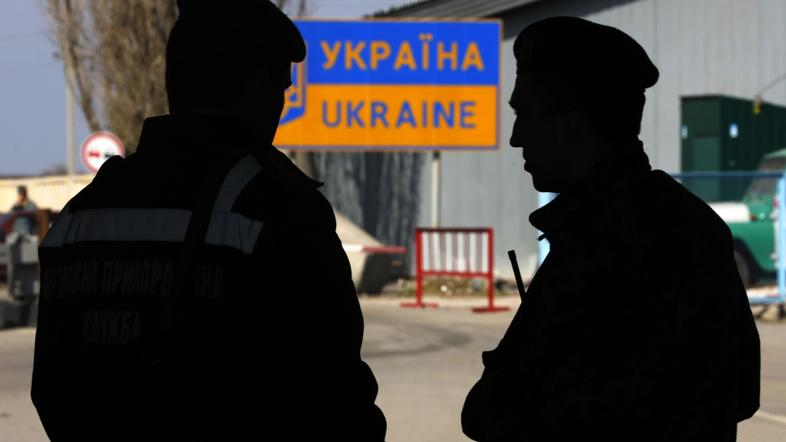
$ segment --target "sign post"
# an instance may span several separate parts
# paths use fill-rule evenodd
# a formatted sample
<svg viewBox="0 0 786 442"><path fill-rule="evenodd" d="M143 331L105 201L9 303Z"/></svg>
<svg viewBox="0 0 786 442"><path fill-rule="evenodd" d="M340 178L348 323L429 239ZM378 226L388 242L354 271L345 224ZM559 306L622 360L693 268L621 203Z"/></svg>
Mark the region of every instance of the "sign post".
<svg viewBox="0 0 786 442"><path fill-rule="evenodd" d="M433 152L432 161L432 209L431 213L432 217L431 222L432 227L440 227L440 215L441 193L441 179L440 175L441 171L441 156L439 150Z"/></svg>
<svg viewBox="0 0 786 442"><path fill-rule="evenodd" d="M111 157L117 155L124 156L125 153L124 146L120 139L110 132L95 132L88 136L82 144L81 149L81 158L86 168L94 173L98 171L103 163Z"/></svg>

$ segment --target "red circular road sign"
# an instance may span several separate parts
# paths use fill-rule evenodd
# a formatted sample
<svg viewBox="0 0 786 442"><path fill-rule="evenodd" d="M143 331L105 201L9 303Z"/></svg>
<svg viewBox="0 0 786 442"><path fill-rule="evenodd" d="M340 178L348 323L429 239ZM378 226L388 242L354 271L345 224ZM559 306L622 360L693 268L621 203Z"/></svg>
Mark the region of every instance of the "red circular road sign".
<svg viewBox="0 0 786 442"><path fill-rule="evenodd" d="M125 152L123 143L118 137L109 132L95 132L88 136L82 144L81 151L82 161L86 168L93 172L97 172L103 163L111 157L117 155L124 156Z"/></svg>

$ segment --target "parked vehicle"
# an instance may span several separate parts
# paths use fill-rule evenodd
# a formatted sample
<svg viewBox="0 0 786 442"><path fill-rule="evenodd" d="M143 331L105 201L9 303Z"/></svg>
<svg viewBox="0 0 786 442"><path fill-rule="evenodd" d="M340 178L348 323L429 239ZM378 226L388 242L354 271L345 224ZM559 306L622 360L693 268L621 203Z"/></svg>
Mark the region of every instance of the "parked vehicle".
<svg viewBox="0 0 786 442"><path fill-rule="evenodd" d="M0 244L4 244L16 238L20 235L24 235L34 237L36 241L41 239L45 235L49 228L57 213L47 209L34 209L30 210L13 210L4 214L0 214ZM5 281L7 274L6 263L0 260L0 281Z"/></svg>
<svg viewBox="0 0 786 442"><path fill-rule="evenodd" d="M777 254L775 249L778 201L777 200L777 186L778 178L768 177L758 177L752 179L741 201L713 203L709 204L727 223L733 235L735 258L740 275L746 287L759 283L769 282L775 279ZM765 155L757 171L764 172L786 172L786 148Z"/></svg>

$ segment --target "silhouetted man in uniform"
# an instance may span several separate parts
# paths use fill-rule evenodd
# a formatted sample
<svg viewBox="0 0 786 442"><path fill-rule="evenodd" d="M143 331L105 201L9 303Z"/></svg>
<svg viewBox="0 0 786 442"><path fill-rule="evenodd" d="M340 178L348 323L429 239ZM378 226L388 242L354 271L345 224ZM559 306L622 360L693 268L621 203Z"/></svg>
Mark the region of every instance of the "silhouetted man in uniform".
<svg viewBox="0 0 786 442"><path fill-rule="evenodd" d="M496 349L482 355L486 371L467 397L462 415L464 433L479 441L735 441L737 422L750 417L759 406L759 340L746 295L735 266L730 230L708 206L660 170L652 170L638 138L646 89L657 83L658 71L640 45L620 30L571 17L556 17L534 23L522 31L514 45L518 76L510 103L517 113L510 144L520 149L537 191L559 193L552 202L530 214L530 221L550 243L551 251L537 272L510 327Z"/></svg>
<svg viewBox="0 0 786 442"><path fill-rule="evenodd" d="M335 219L330 205L317 189L320 184L303 175L283 154L271 146L290 81L290 63L304 60L305 44L294 24L268 1L178 1L180 14L168 40L166 81L171 114L145 120L137 151L126 159L114 156L102 167L91 184L68 203L40 248L42 287L31 398L52 440L180 440L383 441L386 420L374 403L377 391L375 377L359 356L364 325L345 253L335 231Z"/></svg>

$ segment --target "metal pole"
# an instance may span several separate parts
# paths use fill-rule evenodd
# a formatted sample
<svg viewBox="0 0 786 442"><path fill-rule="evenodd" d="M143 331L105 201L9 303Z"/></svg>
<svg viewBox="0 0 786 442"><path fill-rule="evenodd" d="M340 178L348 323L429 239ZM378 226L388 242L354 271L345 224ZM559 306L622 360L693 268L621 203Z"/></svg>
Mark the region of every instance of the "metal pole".
<svg viewBox="0 0 786 442"><path fill-rule="evenodd" d="M440 151L434 151L432 157L432 188L431 221L432 227L440 227L440 211L441 189L441 178L440 174L441 170L441 158Z"/></svg>
<svg viewBox="0 0 786 442"><path fill-rule="evenodd" d="M487 289L488 305L487 310L491 312L495 311L494 300L494 279L493 275L494 269L494 232L492 228L489 228L487 233L488 237L488 271L487 282L488 286Z"/></svg>
<svg viewBox="0 0 786 442"><path fill-rule="evenodd" d="M496 312L506 311L510 309L510 307L504 306L495 306L494 301L494 238L494 232L493 228L486 228L485 230L488 242L487 252L488 254L487 260L488 264L486 275L487 283L487 306L472 308L472 311L477 313Z"/></svg>
<svg viewBox="0 0 786 442"><path fill-rule="evenodd" d="M410 302L402 302L399 306L406 308L438 308L438 303L427 303L423 302L423 279L424 275L423 252L423 236L427 233L416 227L415 233L416 283L416 299L414 303ZM433 238L429 240L429 245L434 241Z"/></svg>
<svg viewBox="0 0 786 442"><path fill-rule="evenodd" d="M422 300L423 294L423 260L422 256L423 252L422 250L423 244L422 238L423 232L416 229L415 237L416 235L416 306L422 306L423 304Z"/></svg>
<svg viewBox="0 0 786 442"><path fill-rule="evenodd" d="M66 79L66 85L65 89L66 95L66 107L65 111L66 123L66 167L68 178L69 188L75 172L75 166L74 162L75 158L75 135L73 110L74 106L74 99L69 79Z"/></svg>
<svg viewBox="0 0 786 442"><path fill-rule="evenodd" d="M786 211L784 207L786 203L786 172L778 180L778 195L777 220L778 224L777 237L777 243L776 250L778 258L778 262L777 277L779 298L781 303L786 302Z"/></svg>

